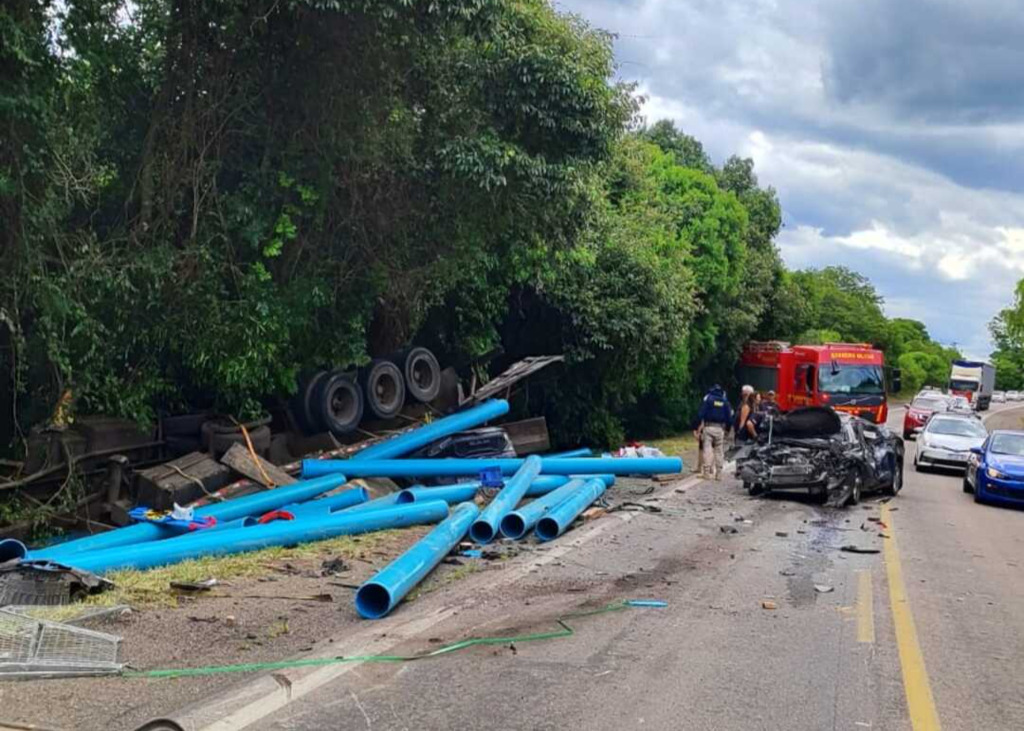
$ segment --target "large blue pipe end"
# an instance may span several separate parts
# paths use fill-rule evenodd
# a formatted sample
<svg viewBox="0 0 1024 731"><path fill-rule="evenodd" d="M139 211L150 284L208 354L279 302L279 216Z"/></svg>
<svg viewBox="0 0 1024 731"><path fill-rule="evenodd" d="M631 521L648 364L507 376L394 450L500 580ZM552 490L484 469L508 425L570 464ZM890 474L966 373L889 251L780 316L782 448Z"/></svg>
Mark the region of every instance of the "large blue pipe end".
<svg viewBox="0 0 1024 731"><path fill-rule="evenodd" d="M501 533L508 538L517 540L523 537L527 530L525 522L521 516L515 513L510 513L503 517L500 526Z"/></svg>
<svg viewBox="0 0 1024 731"><path fill-rule="evenodd" d="M476 520L471 526L469 532L469 536L475 543L484 544L491 542L495 537L496 533L495 528L491 523L485 520Z"/></svg>
<svg viewBox="0 0 1024 731"><path fill-rule="evenodd" d="M393 607L393 601L390 590L383 585L372 581L364 584L356 591L355 606L359 615L366 619L378 619L389 613Z"/></svg>
<svg viewBox="0 0 1024 731"><path fill-rule="evenodd" d="M19 560L25 558L28 552L27 547L22 542L15 539L0 539L0 564L12 560Z"/></svg>
<svg viewBox="0 0 1024 731"><path fill-rule="evenodd" d="M560 527L558 521L550 517L543 517L537 523L534 530L536 535L539 540L544 542L552 540L558 537L560 533Z"/></svg>

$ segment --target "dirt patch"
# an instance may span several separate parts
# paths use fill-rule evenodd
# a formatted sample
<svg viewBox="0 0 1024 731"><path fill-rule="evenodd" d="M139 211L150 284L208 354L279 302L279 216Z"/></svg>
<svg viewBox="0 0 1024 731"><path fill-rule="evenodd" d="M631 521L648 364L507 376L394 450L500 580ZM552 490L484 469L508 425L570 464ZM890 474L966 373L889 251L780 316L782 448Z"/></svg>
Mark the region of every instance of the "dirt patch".
<svg viewBox="0 0 1024 731"><path fill-rule="evenodd" d="M353 589L422 536L429 528L418 527L346 539L350 542L326 541L293 549L251 553L244 565L211 561L121 576L123 584L116 594L98 600L113 603L129 599L134 608L125 616L91 627L123 637L122 659L136 670L279 661L326 646L330 638L362 624L352 606ZM146 720L184 705L243 680L247 676L231 674L169 680L90 678L27 681L0 685L0 723L36 724L45 728L78 730L135 728ZM172 575L177 579L218 578L222 583L213 590L192 595L174 594L166 584ZM324 571L323 563L340 556L347 568L336 575ZM448 572L457 567L442 566L430 580L452 582Z"/></svg>

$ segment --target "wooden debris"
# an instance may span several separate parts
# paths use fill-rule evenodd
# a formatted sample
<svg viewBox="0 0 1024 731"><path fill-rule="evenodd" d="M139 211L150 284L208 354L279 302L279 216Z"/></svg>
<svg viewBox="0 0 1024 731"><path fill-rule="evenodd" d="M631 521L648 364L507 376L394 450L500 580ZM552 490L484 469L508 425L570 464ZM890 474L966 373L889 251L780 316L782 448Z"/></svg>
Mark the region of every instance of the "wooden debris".
<svg viewBox="0 0 1024 731"><path fill-rule="evenodd" d="M257 455L258 464L253 458L253 454L242 444L234 444L221 458L221 463L229 467L236 472L266 487L271 487L295 483L296 479L276 466ZM273 484L268 484L267 479L268 477Z"/></svg>

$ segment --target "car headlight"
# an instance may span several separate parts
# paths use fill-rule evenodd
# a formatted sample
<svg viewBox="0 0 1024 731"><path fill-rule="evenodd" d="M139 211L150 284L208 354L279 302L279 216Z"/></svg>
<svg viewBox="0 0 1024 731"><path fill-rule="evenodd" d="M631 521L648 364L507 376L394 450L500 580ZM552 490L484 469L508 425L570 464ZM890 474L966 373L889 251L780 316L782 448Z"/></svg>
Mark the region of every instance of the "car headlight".
<svg viewBox="0 0 1024 731"><path fill-rule="evenodd" d="M986 470L987 477L995 479L1005 479L1007 475L991 467Z"/></svg>

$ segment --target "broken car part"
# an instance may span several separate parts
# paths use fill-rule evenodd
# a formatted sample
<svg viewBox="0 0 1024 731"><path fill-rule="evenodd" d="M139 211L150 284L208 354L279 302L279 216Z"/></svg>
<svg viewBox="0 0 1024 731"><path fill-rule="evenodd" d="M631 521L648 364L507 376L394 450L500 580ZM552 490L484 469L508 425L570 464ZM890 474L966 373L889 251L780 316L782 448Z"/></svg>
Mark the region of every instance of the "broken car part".
<svg viewBox="0 0 1024 731"><path fill-rule="evenodd" d="M882 489L895 494L902 486L904 449L902 441L886 428L845 414L840 414L828 407L809 407L773 419L772 440L745 447L737 455L737 473L751 494L767 490L806 490L825 499L829 505L838 506L859 501L862 492Z"/></svg>

